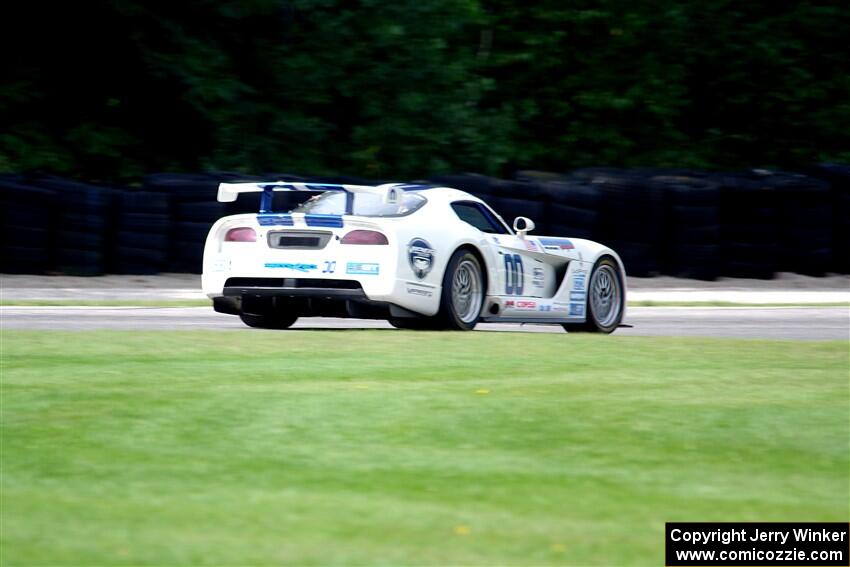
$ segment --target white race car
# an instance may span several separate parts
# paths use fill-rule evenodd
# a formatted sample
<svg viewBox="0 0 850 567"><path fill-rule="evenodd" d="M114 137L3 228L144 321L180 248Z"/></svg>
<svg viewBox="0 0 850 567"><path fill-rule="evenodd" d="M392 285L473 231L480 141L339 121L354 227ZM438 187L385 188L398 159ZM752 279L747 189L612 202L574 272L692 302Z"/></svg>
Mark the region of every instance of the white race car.
<svg viewBox="0 0 850 567"><path fill-rule="evenodd" d="M202 286L217 312L237 315L250 327L281 329L290 327L299 317L317 316L386 319L397 328L472 330L478 321L561 324L569 331L612 332L621 324L626 304L625 270L616 252L596 242L576 238L530 236L535 224L524 216L515 219L512 230L486 203L471 194L451 188L406 184L372 186L274 182L220 184L217 200L232 203L242 192L262 192L260 213L227 216L213 224L205 244ZM309 191L321 192L289 213L271 212L274 191Z"/></svg>

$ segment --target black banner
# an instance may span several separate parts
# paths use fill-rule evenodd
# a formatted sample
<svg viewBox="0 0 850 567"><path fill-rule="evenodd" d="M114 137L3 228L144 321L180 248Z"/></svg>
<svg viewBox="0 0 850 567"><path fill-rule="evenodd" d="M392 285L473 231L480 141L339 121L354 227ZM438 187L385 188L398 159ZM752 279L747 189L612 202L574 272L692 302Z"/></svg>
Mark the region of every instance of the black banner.
<svg viewBox="0 0 850 567"><path fill-rule="evenodd" d="M691 523L667 523L665 535L665 564L669 567L729 565L740 566L850 566L850 523Z"/></svg>

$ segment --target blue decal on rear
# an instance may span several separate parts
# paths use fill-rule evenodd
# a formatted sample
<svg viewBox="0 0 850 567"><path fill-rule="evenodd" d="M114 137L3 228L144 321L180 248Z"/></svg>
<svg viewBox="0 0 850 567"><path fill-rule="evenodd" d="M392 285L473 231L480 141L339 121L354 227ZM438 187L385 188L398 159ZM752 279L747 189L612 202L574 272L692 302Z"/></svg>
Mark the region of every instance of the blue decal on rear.
<svg viewBox="0 0 850 567"><path fill-rule="evenodd" d="M307 226L315 227L342 228L344 225L342 216L338 215L320 214L306 214L304 218Z"/></svg>
<svg viewBox="0 0 850 567"><path fill-rule="evenodd" d="M379 275L380 266L376 263L350 263L352 262L346 264L346 273L356 275Z"/></svg>
<svg viewBox="0 0 850 567"><path fill-rule="evenodd" d="M570 301L585 301L586 297L586 296L585 292L581 291L571 291L570 294Z"/></svg>
<svg viewBox="0 0 850 567"><path fill-rule="evenodd" d="M307 272L312 271L317 269L317 264L289 263L265 263L263 267L270 268L275 268L288 269L297 271L302 272Z"/></svg>
<svg viewBox="0 0 850 567"><path fill-rule="evenodd" d="M585 304L571 303L569 313L570 316L584 316L585 310Z"/></svg>
<svg viewBox="0 0 850 567"><path fill-rule="evenodd" d="M294 226L294 222L291 215L287 214L261 214L257 216L258 223L262 226Z"/></svg>

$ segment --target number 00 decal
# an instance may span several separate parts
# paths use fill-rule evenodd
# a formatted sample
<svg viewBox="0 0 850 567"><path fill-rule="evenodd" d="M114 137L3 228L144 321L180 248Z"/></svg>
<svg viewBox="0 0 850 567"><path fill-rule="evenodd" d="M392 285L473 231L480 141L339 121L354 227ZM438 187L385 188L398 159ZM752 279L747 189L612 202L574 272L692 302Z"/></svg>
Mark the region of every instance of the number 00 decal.
<svg viewBox="0 0 850 567"><path fill-rule="evenodd" d="M506 254L504 257L505 263L505 291L506 295L522 295L524 290L524 270L521 256L517 254L511 255Z"/></svg>

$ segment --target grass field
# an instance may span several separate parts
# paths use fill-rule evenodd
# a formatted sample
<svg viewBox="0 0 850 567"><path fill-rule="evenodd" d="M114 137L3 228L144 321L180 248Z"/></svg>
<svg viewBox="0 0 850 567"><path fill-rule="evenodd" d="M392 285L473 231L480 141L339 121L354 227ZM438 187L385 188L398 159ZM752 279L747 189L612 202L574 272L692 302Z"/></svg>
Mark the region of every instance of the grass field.
<svg viewBox="0 0 850 567"><path fill-rule="evenodd" d="M850 404L847 343L609 337L507 333L418 333L397 331L245 332L2 332L2 490L0 506L0 562L7 565L40 564L474 564L663 565L664 521L847 521L849 496Z"/></svg>

